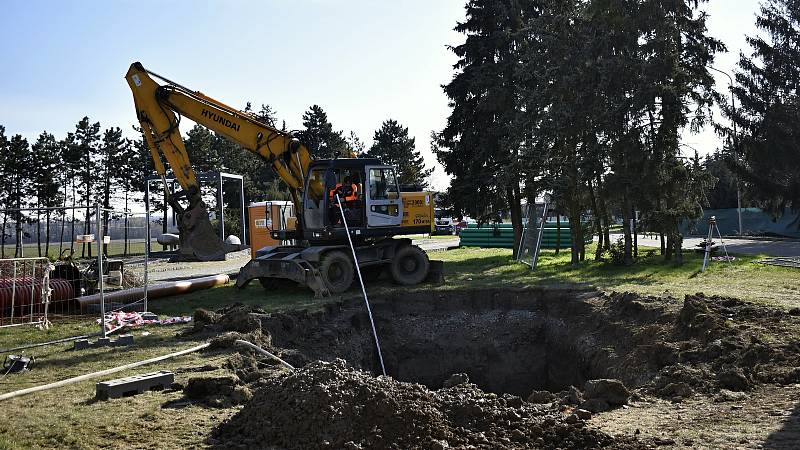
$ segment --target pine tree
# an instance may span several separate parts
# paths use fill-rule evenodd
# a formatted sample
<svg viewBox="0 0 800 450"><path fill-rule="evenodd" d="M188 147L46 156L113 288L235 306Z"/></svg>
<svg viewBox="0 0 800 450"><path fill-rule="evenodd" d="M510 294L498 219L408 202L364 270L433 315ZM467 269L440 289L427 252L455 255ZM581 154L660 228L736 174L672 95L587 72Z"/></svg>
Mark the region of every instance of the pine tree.
<svg viewBox="0 0 800 450"><path fill-rule="evenodd" d="M97 159L97 164L99 168L100 194L100 201L103 208L102 220L103 236L108 235L109 229L110 209L112 209L112 195L118 191L120 176L126 172L127 156L130 150L127 140L122 137L122 130L118 127L106 129L103 134L102 140ZM103 244L103 252L107 254L107 245Z"/></svg>
<svg viewBox="0 0 800 450"><path fill-rule="evenodd" d="M366 155L367 157L380 159L383 163L395 167L397 171L398 180L401 185L416 185L426 189L428 184L427 179L434 169L426 169L422 155L415 149L415 139L408 136L408 128L401 125L395 120L390 119L383 122L380 129L375 131L372 145Z"/></svg>
<svg viewBox="0 0 800 450"><path fill-rule="evenodd" d="M729 138L727 149L730 164L751 188L750 193L775 215L779 216L788 208L800 218L800 98L800 3L796 0L765 0L762 4L755 23L764 35L750 36L747 40L752 49L752 56L741 53L736 74L737 86L733 89L738 105L727 105L723 110L737 128L725 130Z"/></svg>
<svg viewBox="0 0 800 450"><path fill-rule="evenodd" d="M519 154L520 138L514 125L519 109L515 75L519 67L520 30L524 29L526 18L536 12L538 2L511 0L470 0L466 6L466 20L457 24L455 31L466 35L465 44L450 48L459 59L454 67L456 72L451 82L443 87L450 102L451 111L444 131L432 138L432 145L446 172L452 175L453 196L472 200L466 203L472 216L480 216L492 210L510 208L516 243L520 240L522 230L521 215L521 193L519 167Z"/></svg>
<svg viewBox="0 0 800 450"><path fill-rule="evenodd" d="M350 151L357 156L363 155L366 147L365 143L362 141L354 131L350 131L350 132L346 140Z"/></svg>
<svg viewBox="0 0 800 450"><path fill-rule="evenodd" d="M55 208L61 205L62 200L60 179L57 175L61 165L61 149L60 144L51 133L42 132L32 147L33 158L35 162L32 166L33 178L37 207L46 209L37 209L36 214L37 230L36 228L38 256L49 256L50 244L50 227L53 210L49 208ZM44 253L42 253L41 236L41 225L40 221L42 211L45 217L45 246Z"/></svg>
<svg viewBox="0 0 800 450"><path fill-rule="evenodd" d="M98 183L95 181L98 175L96 160L98 156L100 144L100 126L99 122L91 124L88 117L84 117L77 125L71 141L72 147L70 151L72 164L74 164L75 174L80 183L77 187L73 184L73 198L77 192L82 204L86 206L84 218L84 234L90 234L93 213L92 205L97 203L98 199L96 188ZM88 257L92 258L92 245L82 244L82 257L87 256L86 248L88 247Z"/></svg>
<svg viewBox="0 0 800 450"><path fill-rule="evenodd" d="M3 207L2 230L0 230L0 257L5 257L5 247L6 241L9 236L6 228L8 219L8 208L10 208L9 199L8 176L9 175L6 171L6 166L3 162L7 159L10 151L8 139L5 134L5 127L0 125L0 201Z"/></svg>
<svg viewBox="0 0 800 450"><path fill-rule="evenodd" d="M313 105L303 115L303 123L304 129L299 132L297 136L300 141L306 146L314 158L333 158L336 154L345 155L348 148L347 143L341 132L334 131L332 124L328 120L327 115L321 107L317 105Z"/></svg>
<svg viewBox="0 0 800 450"><path fill-rule="evenodd" d="M32 160L29 143L20 135L15 135L9 140L8 150L2 163L4 176L3 182L7 206L14 209L8 213L15 226L15 257L24 257L23 238L27 237L23 231L23 225L27 220L26 215L18 209L26 207L32 181L28 169L31 165Z"/></svg>
<svg viewBox="0 0 800 450"><path fill-rule="evenodd" d="M218 144L219 140L210 130L200 125L196 125L187 132L187 136L185 140L185 145L187 153L192 164L192 168L199 173L211 171L218 171L221 169L222 161Z"/></svg>

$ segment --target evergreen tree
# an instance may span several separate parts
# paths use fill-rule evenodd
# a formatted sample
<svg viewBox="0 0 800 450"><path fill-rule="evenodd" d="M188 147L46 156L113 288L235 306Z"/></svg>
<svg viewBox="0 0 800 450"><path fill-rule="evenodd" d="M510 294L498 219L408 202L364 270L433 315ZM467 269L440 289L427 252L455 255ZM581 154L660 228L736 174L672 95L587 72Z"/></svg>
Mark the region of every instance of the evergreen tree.
<svg viewBox="0 0 800 450"><path fill-rule="evenodd" d="M9 146L9 141L5 134L5 127L0 125L0 203L3 207L2 228L0 231L0 257L5 257L5 247L6 241L9 236L7 229L9 201L9 189L7 187L7 178L6 167L3 162L7 159L10 151Z"/></svg>
<svg viewBox="0 0 800 450"><path fill-rule="evenodd" d="M718 209L737 208L737 177L731 170L727 161L727 157L722 152L715 152L712 154L708 155L703 163L705 170L718 181L708 194L709 206L712 209ZM747 199L747 191L742 192L742 204L750 203Z"/></svg>
<svg viewBox="0 0 800 450"><path fill-rule="evenodd" d="M354 131L350 131L350 132L346 140L350 151L357 156L363 155L366 147L365 143L362 141Z"/></svg>
<svg viewBox="0 0 800 450"><path fill-rule="evenodd" d="M36 210L37 236L37 242L38 256L49 256L50 244L50 227L53 210L48 208L55 208L61 205L62 201L61 188L61 180L57 175L61 166L61 145L51 133L42 132L32 147L33 158L35 162L32 166L33 178L37 208L46 208ZM45 244L44 253L42 252L41 231L41 216L43 212L45 219Z"/></svg>
<svg viewBox="0 0 800 450"><path fill-rule="evenodd" d="M372 145L366 156L379 159L385 164L395 167L397 171L398 181L401 185L417 185L423 188L428 187L427 179L434 169L426 169L422 155L415 149L415 139L408 136L408 128L401 125L395 120L390 119L383 122L381 128L375 131Z"/></svg>
<svg viewBox="0 0 800 450"><path fill-rule="evenodd" d="M84 218L84 234L90 234L93 213L92 206L98 202L96 176L97 178L96 161L98 156L100 144L100 122L90 123L89 117L84 117L77 125L71 140L70 161L75 169L75 176L81 184L75 186L73 181L73 198L79 198L79 202L86 206ZM92 257L92 245L82 244L82 257L87 256L86 250L88 246L88 257Z"/></svg>
<svg viewBox="0 0 800 450"><path fill-rule="evenodd" d="M205 127L197 124L188 131L186 139L184 140L187 153L192 164L193 169L198 173L221 170L222 160L219 145L220 139L213 133Z"/></svg>
<svg viewBox="0 0 800 450"><path fill-rule="evenodd" d="M127 161L130 148L127 140L122 137L122 130L118 127L105 129L97 159L98 175L100 186L100 201L103 208L107 210L112 209L112 196L117 193L120 186L119 181L126 171ZM110 211L103 211L102 220L103 236L108 235L109 227ZM107 245L103 244L103 251L107 254Z"/></svg>
<svg viewBox="0 0 800 450"><path fill-rule="evenodd" d="M15 251L13 257L23 257L23 238L28 237L23 231L23 224L27 221L26 215L18 209L26 207L32 182L28 168L31 166L32 161L29 143L20 135L14 135L8 142L7 151L2 162L2 171L4 175L2 183L7 207L14 208L7 214L14 224Z"/></svg>
<svg viewBox="0 0 800 450"><path fill-rule="evenodd" d="M738 104L736 109L733 104L725 106L724 112L734 125L733 130L726 130L729 140L727 148L729 161L734 169L752 189L750 193L775 215L779 216L788 208L800 217L800 5L797 0L765 0L762 4L755 23L764 35L750 36L747 40L752 49L752 56L741 53L736 74L737 85L733 90Z"/></svg>
<svg viewBox="0 0 800 450"><path fill-rule="evenodd" d="M481 216L493 210L510 208L516 243L520 238L522 229L521 216L521 193L519 167L519 155L520 137L514 124L519 108L515 76L519 63L520 31L524 28L527 17L535 14L538 2L527 0L469 0L466 6L466 20L457 24L455 31L467 35L464 44L450 48L459 59L454 67L456 72L451 82L443 87L450 102L451 111L444 130L432 138L432 145L446 172L452 175L453 195L472 200L467 203L470 215Z"/></svg>
<svg viewBox="0 0 800 450"><path fill-rule="evenodd" d="M327 115L321 107L317 105L313 105L303 115L303 123L304 129L299 132L297 136L300 141L306 146L314 158L333 158L336 154L345 155L348 148L347 143L341 132L334 131L332 124L328 120Z"/></svg>

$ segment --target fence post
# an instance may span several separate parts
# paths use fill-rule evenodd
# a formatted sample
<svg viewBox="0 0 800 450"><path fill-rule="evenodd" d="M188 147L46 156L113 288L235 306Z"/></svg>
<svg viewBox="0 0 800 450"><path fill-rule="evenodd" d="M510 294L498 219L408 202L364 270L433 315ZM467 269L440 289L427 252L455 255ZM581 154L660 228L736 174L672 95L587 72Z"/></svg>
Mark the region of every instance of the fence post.
<svg viewBox="0 0 800 450"><path fill-rule="evenodd" d="M106 339L105 306L104 300L103 267L103 256L102 249L104 240L101 223L101 208L99 202L96 206L96 219L97 241L98 275L97 273L98 281L98 285L100 296L100 303L101 321L102 337Z"/></svg>
<svg viewBox="0 0 800 450"><path fill-rule="evenodd" d="M146 237L144 268L144 301L143 312L148 312L148 268L150 248L150 215L149 206L146 209Z"/></svg>

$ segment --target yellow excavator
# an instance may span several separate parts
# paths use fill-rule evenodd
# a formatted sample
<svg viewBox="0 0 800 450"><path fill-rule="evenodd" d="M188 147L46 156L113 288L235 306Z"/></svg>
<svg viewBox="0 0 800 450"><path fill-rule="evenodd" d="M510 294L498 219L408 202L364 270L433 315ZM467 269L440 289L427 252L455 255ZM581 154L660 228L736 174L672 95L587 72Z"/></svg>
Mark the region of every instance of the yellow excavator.
<svg viewBox="0 0 800 450"><path fill-rule="evenodd" d="M258 249L255 258L242 268L237 279L237 286L243 287L256 278L268 289L290 280L310 287L318 297L342 292L352 285L355 268L352 252L365 279L373 278L388 270L395 282L406 285L417 284L427 277L430 265L426 253L407 238L393 238L397 236L431 232L434 205L431 192L401 192L394 168L372 158L341 158L314 160L306 147L291 134L261 122L254 114L233 108L145 69L141 63L134 62L125 77L132 91L137 115L157 172L165 181L168 164L181 187L180 191L167 193L168 202L176 214L179 233L179 253L183 258L203 261L224 260L226 253L239 249L222 241L213 230L197 177L191 165L179 128L181 117L185 117L218 133L263 158L287 185L294 204L294 216L283 230L271 230L272 238L289 244ZM353 244L353 252L349 247L347 231Z"/></svg>

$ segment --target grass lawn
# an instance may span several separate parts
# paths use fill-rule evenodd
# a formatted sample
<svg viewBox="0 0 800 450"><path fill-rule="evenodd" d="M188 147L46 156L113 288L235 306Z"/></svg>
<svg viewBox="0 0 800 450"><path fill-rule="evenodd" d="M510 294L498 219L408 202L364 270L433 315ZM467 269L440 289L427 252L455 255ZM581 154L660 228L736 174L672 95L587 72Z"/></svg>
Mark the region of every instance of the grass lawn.
<svg viewBox="0 0 800 450"><path fill-rule="evenodd" d="M576 267L571 267L568 253L543 252L536 272L512 259L510 250L465 248L431 253L431 258L444 260L446 283L437 286L423 285L410 289L443 291L460 289L538 286L594 286L605 291L634 291L646 294L670 294L680 299L684 294L697 292L738 297L746 300L789 308L800 307L800 270L754 264L759 257L739 257L733 264L713 262L705 273L700 273L701 255L687 253L684 266L664 262L660 256L644 257L631 268L586 260ZM93 401L95 379L2 402L5 417L0 423L0 448L100 448L181 448L202 446L213 425L234 413L235 409L219 410L196 405L172 406L182 397L180 392L150 392L132 397L106 401ZM178 339L175 335L183 326L151 326L134 329L135 345L127 348L102 348L73 352L69 344L28 349L24 354L36 356L37 362L31 372L0 377L0 394L55 381L168 353L196 345L195 341ZM315 299L309 290L299 288L266 293L257 282L242 291L230 285L151 302L151 310L164 315L189 315L198 307L213 309L235 302L257 305L268 311L283 311L291 309L317 309L325 303ZM20 327L0 330L0 349L32 342L42 342L97 331L97 326L92 321L59 321L48 331ZM199 373L184 369L206 365L221 366L228 353L205 354L196 353L104 377L104 380L157 370L176 371L176 381L185 383L189 377L224 375L223 369ZM385 279L369 288L370 295L375 296L400 290ZM359 297L360 291L355 288L346 293L346 297Z"/></svg>
<svg viewBox="0 0 800 450"><path fill-rule="evenodd" d="M576 267L571 267L569 251L556 255L552 249L542 253L536 271L531 271L529 266L512 261L511 250L467 248L432 254L432 258L445 260L447 282L443 289L455 287L530 286L569 285L593 286L604 291L632 291L649 295L659 295L668 294L680 298L686 294L702 292L708 295L731 296L758 303L774 305L789 308L800 307L800 270L755 264L765 256L737 255L733 263L712 261L705 272L700 272L702 265L702 254L691 252L684 253L684 265L677 265L673 262L666 262L657 254L647 257L641 257L635 265L628 267L592 261L594 245L587 246L587 260L582 262ZM650 248L640 248L640 255L645 255Z"/></svg>

